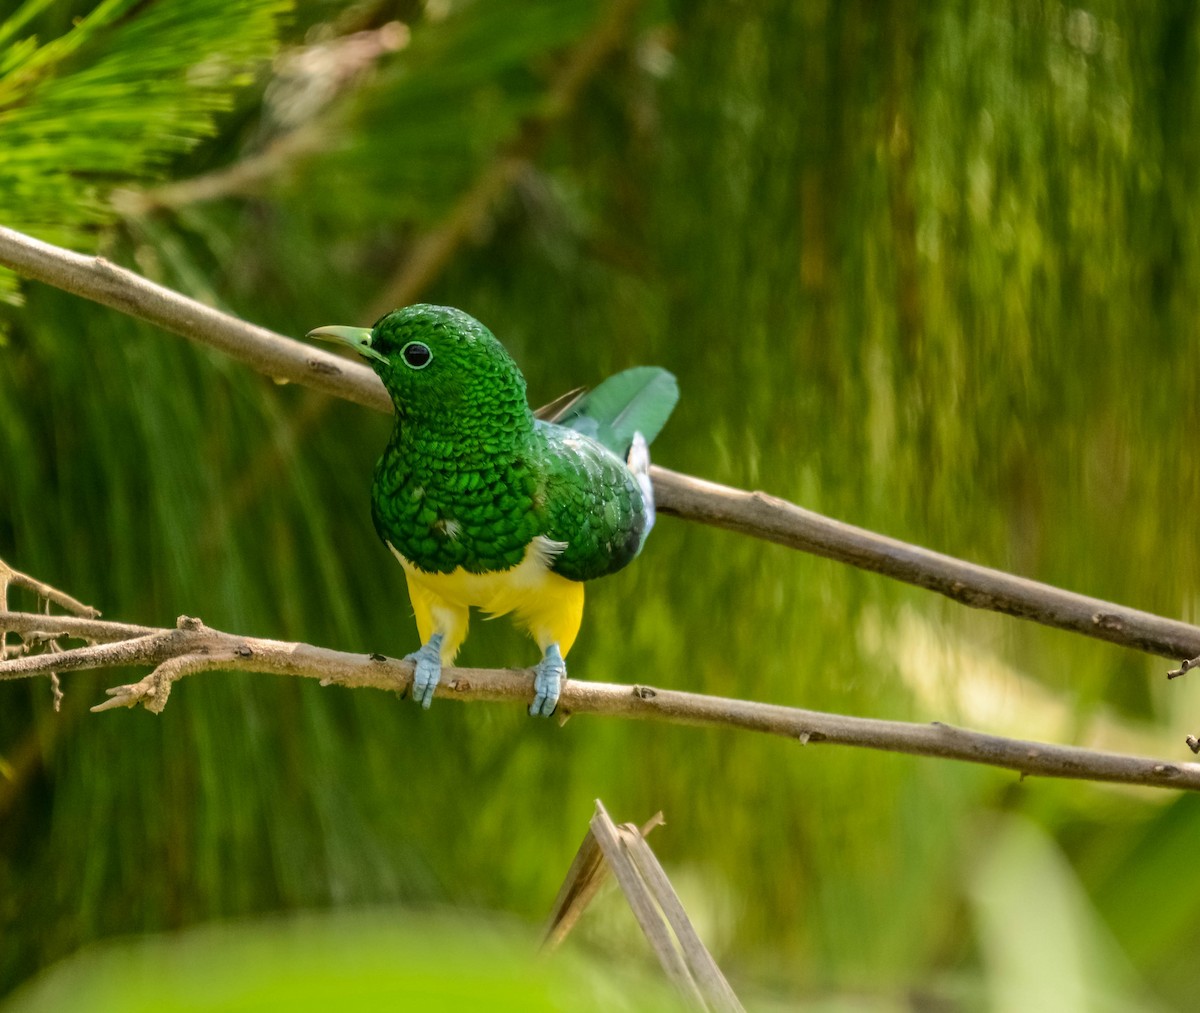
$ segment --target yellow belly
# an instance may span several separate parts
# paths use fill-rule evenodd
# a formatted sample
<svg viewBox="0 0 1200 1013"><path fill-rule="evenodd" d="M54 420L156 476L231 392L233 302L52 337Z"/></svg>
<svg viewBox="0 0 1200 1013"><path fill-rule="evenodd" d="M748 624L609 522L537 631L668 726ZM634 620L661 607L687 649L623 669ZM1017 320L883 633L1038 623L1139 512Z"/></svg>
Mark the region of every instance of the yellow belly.
<svg viewBox="0 0 1200 1013"><path fill-rule="evenodd" d="M507 570L484 573L472 573L460 568L448 573L431 573L417 568L389 543L389 547L404 569L422 644L435 632L443 633L442 660L450 664L467 634L470 608L478 608L493 617L513 612L517 623L528 630L543 652L550 643L557 643L564 658L574 642L581 624L584 596L583 584L563 577L549 568L561 546L544 539L534 539L521 563Z"/></svg>

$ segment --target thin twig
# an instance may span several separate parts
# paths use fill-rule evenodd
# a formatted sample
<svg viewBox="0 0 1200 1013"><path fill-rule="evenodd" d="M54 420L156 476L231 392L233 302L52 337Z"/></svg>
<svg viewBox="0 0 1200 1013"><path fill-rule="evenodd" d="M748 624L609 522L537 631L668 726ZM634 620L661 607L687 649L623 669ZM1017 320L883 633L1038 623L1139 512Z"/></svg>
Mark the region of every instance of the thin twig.
<svg viewBox="0 0 1200 1013"><path fill-rule="evenodd" d="M407 46L409 39L408 27L394 21L374 29L358 31L285 52L275 62L280 68L273 81L294 94L285 118L288 130L271 139L262 149L209 172L142 190L119 190L110 195L117 212L127 216L143 215L159 209L172 210L234 196L250 196L287 173L296 163L328 151L334 126L320 115L339 96L365 77L380 59Z"/></svg>
<svg viewBox="0 0 1200 1013"><path fill-rule="evenodd" d="M100 611L82 603L70 595L52 586L14 569L0 559L0 611L7 611L8 607L6 592L8 587L13 587L30 592L47 602L65 609L73 615L88 618L100 617Z"/></svg>
<svg viewBox="0 0 1200 1013"><path fill-rule="evenodd" d="M971 607L990 609L1169 658L1200 655L1200 628L956 559L828 518L768 494L743 491L653 466L651 472L660 512L742 533L836 560L938 592ZM222 350L269 376L287 378L381 411L391 411L391 402L379 379L367 367L344 360L211 309L98 258L87 258L0 227L0 264Z"/></svg>
<svg viewBox="0 0 1200 1013"><path fill-rule="evenodd" d="M1200 763L1181 763L991 735L938 723L923 724L863 718L635 685L567 680L559 704L561 715L592 714L710 727L746 729L791 739L802 745L836 744L965 761L1009 769L1022 774L1200 791ZM136 636L120 643L114 640L125 624L110 624L109 643L0 662L0 680L133 664L158 666L139 682L109 689L110 699L92 710L141 704L157 712L165 705L172 684L184 676L215 669L315 678L323 684L406 692L412 680L412 662L373 655L351 654L313 645L243 637L209 628L183 616L176 630L133 627ZM534 669L475 669L447 667L435 694L441 698L528 704L533 696ZM0 625L16 630L49 627L49 632L69 636L79 619L9 612L0 614ZM106 624L94 619L85 627L93 634Z"/></svg>
<svg viewBox="0 0 1200 1013"><path fill-rule="evenodd" d="M64 637L84 640L95 643L110 643L116 641L124 641L157 633L161 629L146 626L73 616L53 615L0 611L0 620L7 624L11 632L18 633L28 642Z"/></svg>

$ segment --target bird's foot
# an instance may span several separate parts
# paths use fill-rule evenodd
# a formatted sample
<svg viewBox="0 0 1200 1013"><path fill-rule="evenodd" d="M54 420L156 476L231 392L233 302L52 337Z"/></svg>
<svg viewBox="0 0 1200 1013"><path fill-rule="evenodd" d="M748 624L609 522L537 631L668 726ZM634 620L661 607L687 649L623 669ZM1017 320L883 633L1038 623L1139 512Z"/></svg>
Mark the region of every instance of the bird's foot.
<svg viewBox="0 0 1200 1013"><path fill-rule="evenodd" d="M532 716L551 716L557 705L560 695L562 684L566 677L566 666L557 643L552 643L547 647L542 659L535 668L535 678L534 682L535 696L528 712Z"/></svg>
<svg viewBox="0 0 1200 1013"><path fill-rule="evenodd" d="M435 689L440 679L441 669L441 646L443 638L443 633L435 633L420 649L407 655L404 660L413 661L415 666L412 692L413 698L425 709L429 708L433 698Z"/></svg>

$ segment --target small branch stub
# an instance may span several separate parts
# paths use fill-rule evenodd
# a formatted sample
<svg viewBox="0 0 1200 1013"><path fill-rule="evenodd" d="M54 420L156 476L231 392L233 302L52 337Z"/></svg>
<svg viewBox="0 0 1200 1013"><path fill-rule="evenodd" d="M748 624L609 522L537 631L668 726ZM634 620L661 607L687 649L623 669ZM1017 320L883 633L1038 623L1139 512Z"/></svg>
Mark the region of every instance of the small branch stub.
<svg viewBox="0 0 1200 1013"><path fill-rule="evenodd" d="M1179 668L1168 671L1167 675L1168 679L1174 679L1182 676L1192 669L1200 666L1200 656L1183 661Z"/></svg>

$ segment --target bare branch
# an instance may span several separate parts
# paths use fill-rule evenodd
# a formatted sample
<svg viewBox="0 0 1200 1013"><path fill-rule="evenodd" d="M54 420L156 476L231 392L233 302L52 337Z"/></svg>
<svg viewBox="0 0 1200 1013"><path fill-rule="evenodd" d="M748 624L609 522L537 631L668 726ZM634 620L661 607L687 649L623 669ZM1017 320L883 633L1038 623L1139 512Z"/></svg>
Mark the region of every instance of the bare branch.
<svg viewBox="0 0 1200 1013"><path fill-rule="evenodd" d="M106 691L110 699L91 708L94 713L121 707L131 708L141 703L153 713L161 713L167 702L173 682L185 676L213 670L236 668L237 655L231 652L218 652L211 654L189 654L168 658L160 664L147 676L137 683L113 687Z"/></svg>
<svg viewBox="0 0 1200 1013"><path fill-rule="evenodd" d="M158 663L171 656L173 646L171 642L172 631L156 631L144 637L76 648L68 650L23 656L5 661L0 667L0 681L27 678L65 672L140 664Z"/></svg>
<svg viewBox="0 0 1200 1013"><path fill-rule="evenodd" d="M658 511L720 527L842 562L946 595L963 605L995 611L1174 659L1200 652L1200 628L974 564L840 522L763 492L748 492L653 466L652 474Z"/></svg>
<svg viewBox="0 0 1200 1013"><path fill-rule="evenodd" d="M970 563L828 518L762 492L747 492L653 466L651 472L661 512L743 533L852 565L938 592L971 607L990 609L1169 658L1200 656L1200 628ZM0 226L0 264L222 350L266 375L295 381L381 411L391 411L391 403L381 383L370 370L211 309L98 258L86 258Z"/></svg>
<svg viewBox="0 0 1200 1013"><path fill-rule="evenodd" d="M391 402L378 378L369 368L245 322L147 280L100 257L85 257L0 226L0 263L26 277L49 284L219 350L274 380L296 382L380 411L391 412Z"/></svg>
<svg viewBox="0 0 1200 1013"><path fill-rule="evenodd" d="M37 614L0 611L0 624L28 639L43 640L62 637L105 643L149 635L160 631L155 628L131 624L68 616Z"/></svg>
<svg viewBox="0 0 1200 1013"><path fill-rule="evenodd" d="M575 714L594 714L720 728L737 728L795 739L801 745L836 744L985 764L1031 775L1200 791L1200 763L1178 763L1081 748L1000 737L945 725L859 718L789 707L634 685L567 680L559 704L562 721ZM307 644L243 637L211 629L184 616L175 630L131 627L137 634L124 642L115 640L129 626L92 620L86 629L114 641L52 654L0 661L0 680L95 668L151 663L156 669L140 682L111 689L112 699L92 709L99 710L142 703L153 711L161 710L174 683L185 676L215 669L314 678L323 684L406 692L411 686L412 663L375 655L351 654ZM463 701L518 702L526 706L533 697L533 669L445 668L436 696ZM0 626L29 629L67 618L0 612Z"/></svg>
<svg viewBox="0 0 1200 1013"><path fill-rule="evenodd" d="M73 597L45 583L12 568L0 559L0 611L7 611L8 604L6 593L8 587L14 587L31 592L41 599L65 609L73 615L88 618L98 617L101 613L97 610L80 602Z"/></svg>

